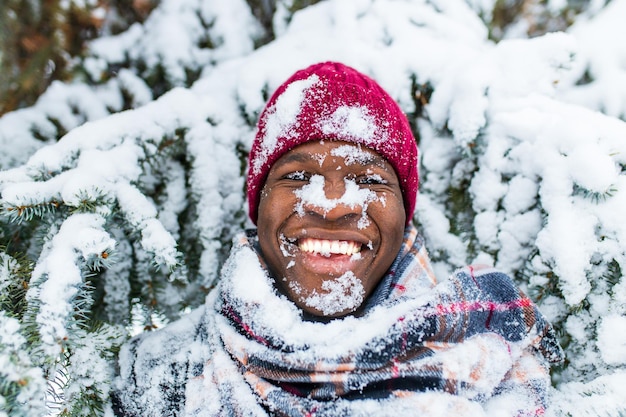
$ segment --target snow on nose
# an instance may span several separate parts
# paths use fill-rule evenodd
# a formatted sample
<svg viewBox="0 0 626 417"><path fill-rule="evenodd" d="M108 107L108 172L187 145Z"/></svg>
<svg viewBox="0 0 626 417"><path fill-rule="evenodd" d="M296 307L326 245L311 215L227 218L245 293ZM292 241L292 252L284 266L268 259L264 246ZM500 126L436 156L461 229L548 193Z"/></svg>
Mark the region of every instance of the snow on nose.
<svg viewBox="0 0 626 417"><path fill-rule="evenodd" d="M359 224L359 227L367 227L366 213L367 207L371 202L376 201L378 197L375 192L366 188L359 187L354 180L346 178L343 180L345 185L343 195L337 198L327 198L325 190L325 178L321 175L312 175L307 184L296 190L294 192L298 199L295 210L299 215L304 216L306 211L304 207L320 210L325 215L340 205L356 210L360 208L362 215L362 220Z"/></svg>

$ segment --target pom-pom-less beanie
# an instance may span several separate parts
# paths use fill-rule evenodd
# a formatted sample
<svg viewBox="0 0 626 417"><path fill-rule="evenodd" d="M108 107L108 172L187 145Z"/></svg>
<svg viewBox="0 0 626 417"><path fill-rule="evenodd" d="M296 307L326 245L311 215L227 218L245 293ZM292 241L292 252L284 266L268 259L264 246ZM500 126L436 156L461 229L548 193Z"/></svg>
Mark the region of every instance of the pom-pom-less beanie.
<svg viewBox="0 0 626 417"><path fill-rule="evenodd" d="M311 141L324 140L339 140L363 145L379 153L392 165L399 179L408 223L412 220L418 186L418 152L415 140L406 117L396 102L374 80L350 67L337 62L323 62L296 72L274 92L259 118L256 135L250 152L247 185L250 219L256 224L258 206L262 189L271 167L281 156L298 145Z"/></svg>

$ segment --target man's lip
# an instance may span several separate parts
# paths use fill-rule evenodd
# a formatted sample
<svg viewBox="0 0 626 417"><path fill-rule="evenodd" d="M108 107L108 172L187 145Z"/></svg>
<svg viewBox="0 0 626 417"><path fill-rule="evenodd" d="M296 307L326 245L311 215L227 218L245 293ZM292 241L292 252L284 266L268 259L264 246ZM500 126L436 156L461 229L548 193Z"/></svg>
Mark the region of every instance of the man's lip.
<svg viewBox="0 0 626 417"><path fill-rule="evenodd" d="M361 259L362 259L360 253L352 255L334 254L328 256L320 253L308 252L300 252L299 258L302 262L301 267L311 272L325 276L339 276L354 269Z"/></svg>

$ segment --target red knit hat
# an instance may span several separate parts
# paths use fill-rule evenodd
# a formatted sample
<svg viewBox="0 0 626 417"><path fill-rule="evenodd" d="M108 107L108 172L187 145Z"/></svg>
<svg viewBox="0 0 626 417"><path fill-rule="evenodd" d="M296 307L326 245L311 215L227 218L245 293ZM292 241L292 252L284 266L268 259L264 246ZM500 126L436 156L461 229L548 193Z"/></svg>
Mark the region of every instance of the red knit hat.
<svg viewBox="0 0 626 417"><path fill-rule="evenodd" d="M297 72L278 88L269 100L258 121L258 129L249 155L248 186L249 216L256 225L260 194L271 167L281 156L296 146L310 141L325 140L338 140L360 144L376 151L392 165L399 179L408 223L412 220L418 186L418 150L408 120L398 105L374 80L350 67L334 62L325 62L313 65Z"/></svg>

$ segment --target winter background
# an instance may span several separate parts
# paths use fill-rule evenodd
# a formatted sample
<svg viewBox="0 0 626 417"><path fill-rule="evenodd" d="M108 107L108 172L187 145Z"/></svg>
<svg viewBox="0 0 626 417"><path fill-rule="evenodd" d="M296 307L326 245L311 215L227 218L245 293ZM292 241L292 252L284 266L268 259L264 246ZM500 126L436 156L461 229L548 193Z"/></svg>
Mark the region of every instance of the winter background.
<svg viewBox="0 0 626 417"><path fill-rule="evenodd" d="M327 0L308 6L294 0L252 2L243 0L161 0L147 18L117 34L103 32L74 64L80 74L71 82L54 82L35 104L0 117L0 250L0 416L41 416L49 413L76 416L111 415L108 397L119 345L138 332L162 327L199 305L215 284L234 235L248 226L244 189L245 165L257 118L271 92L296 70L321 60L339 60L372 76L402 105L414 128L420 151L420 186L415 222L423 233L440 279L469 262L491 263L513 276L555 325L568 360L553 371L554 391L549 416L626 416L626 60L626 0L569 2L564 0L526 1L505 27L496 25L502 0Z"/></svg>

